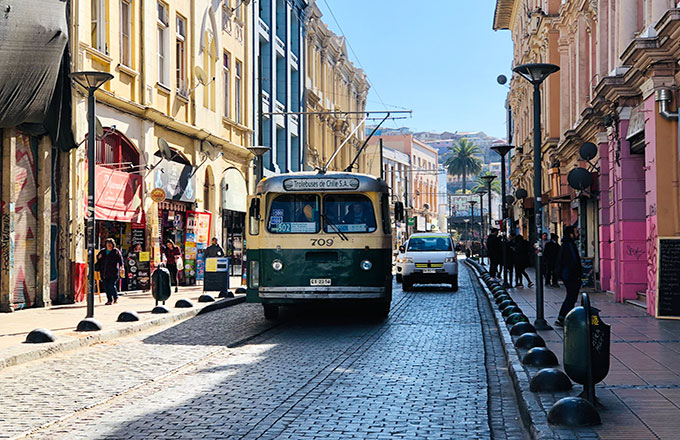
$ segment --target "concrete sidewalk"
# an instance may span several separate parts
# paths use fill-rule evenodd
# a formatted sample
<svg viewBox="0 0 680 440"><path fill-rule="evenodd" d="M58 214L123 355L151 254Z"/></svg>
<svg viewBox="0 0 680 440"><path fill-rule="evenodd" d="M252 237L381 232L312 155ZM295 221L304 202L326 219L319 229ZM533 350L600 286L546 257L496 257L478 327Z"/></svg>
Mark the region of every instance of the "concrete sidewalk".
<svg viewBox="0 0 680 440"><path fill-rule="evenodd" d="M217 299L219 292L208 292L219 301L208 303L199 303L198 298L204 293L202 285L181 287L177 293L173 292L166 305L171 312L166 314L151 314L156 302L149 292L133 292L120 296L117 304L105 305L106 297L103 293L100 301L95 293L95 309L94 316L104 328L99 332L75 332L76 325L86 316L86 303L82 302L45 308L34 308L21 310L11 313L0 314L0 369L48 356L57 353L113 339L159 326L168 325L194 316L200 313L206 308L205 312L239 303L245 301L245 295L239 295L230 299ZM55 343L29 344L24 342L28 333L37 328L45 328L51 330L57 339ZM116 322L118 315L125 311L136 311L139 315L141 321L122 323ZM191 300L194 304L194 308L174 308L175 302L183 298ZM232 277L230 284L232 293L240 284L240 278Z"/></svg>
<svg viewBox="0 0 680 440"><path fill-rule="evenodd" d="M645 310L628 304L616 303L610 293L590 293L591 304L598 308L604 322L611 325L611 354L609 375L596 388L596 393L604 407L599 409L603 424L594 429L602 439L680 439L680 321L668 320L658 320L646 314ZM509 288L509 293L533 324L535 317L535 288ZM545 316L552 327L566 293L564 287L556 288L546 287L544 291L545 301ZM559 368L563 370L563 329L555 326L553 330L538 332L561 361ZM540 399L544 407L549 409L556 396L542 395ZM535 280L533 270L527 270L530 277ZM583 388L575 383L575 388L579 393Z"/></svg>

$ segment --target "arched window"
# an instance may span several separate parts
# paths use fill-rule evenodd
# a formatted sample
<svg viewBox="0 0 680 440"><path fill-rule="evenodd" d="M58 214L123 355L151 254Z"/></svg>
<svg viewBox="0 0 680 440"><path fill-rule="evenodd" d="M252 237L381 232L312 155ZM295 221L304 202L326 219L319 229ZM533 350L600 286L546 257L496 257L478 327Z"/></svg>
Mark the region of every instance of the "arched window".
<svg viewBox="0 0 680 440"><path fill-rule="evenodd" d="M127 172L138 172L140 163L140 154L133 144L121 133L114 129L108 128L104 128L104 136L97 141L97 147L95 151L95 160L96 164L109 168Z"/></svg>

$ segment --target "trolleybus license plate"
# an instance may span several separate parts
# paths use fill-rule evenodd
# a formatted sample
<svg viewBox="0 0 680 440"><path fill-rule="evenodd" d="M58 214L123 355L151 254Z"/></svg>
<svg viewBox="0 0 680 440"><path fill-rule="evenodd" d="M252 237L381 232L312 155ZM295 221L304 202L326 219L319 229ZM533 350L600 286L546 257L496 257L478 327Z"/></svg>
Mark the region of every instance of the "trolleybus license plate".
<svg viewBox="0 0 680 440"><path fill-rule="evenodd" d="M331 284L331 279L310 279L310 285L313 286L330 286Z"/></svg>
<svg viewBox="0 0 680 440"><path fill-rule="evenodd" d="M429 274L433 274L437 272L436 271L435 269L425 269L424 268L423 273Z"/></svg>

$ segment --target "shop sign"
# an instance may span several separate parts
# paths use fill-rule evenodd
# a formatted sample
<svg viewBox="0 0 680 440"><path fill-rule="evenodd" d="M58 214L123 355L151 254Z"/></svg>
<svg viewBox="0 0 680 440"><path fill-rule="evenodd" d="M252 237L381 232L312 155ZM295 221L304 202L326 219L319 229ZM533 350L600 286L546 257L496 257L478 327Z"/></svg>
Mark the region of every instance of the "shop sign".
<svg viewBox="0 0 680 440"><path fill-rule="evenodd" d="M285 179L283 183L285 191L315 191L344 190L356 190L359 186L359 180L355 178L307 178L301 179L297 178Z"/></svg>
<svg viewBox="0 0 680 440"><path fill-rule="evenodd" d="M190 165L185 165L180 163L162 160L160 164L155 171L153 184L155 188L162 188L166 193L166 199L170 200L188 202L194 202L196 198L195 178L193 174L194 168Z"/></svg>
<svg viewBox="0 0 680 440"><path fill-rule="evenodd" d="M123 172L111 169L101 166L95 166L95 173L96 188L95 207L95 219L124 222L140 222L142 213L141 200L141 193L142 179L140 175Z"/></svg>
<svg viewBox="0 0 680 440"><path fill-rule="evenodd" d="M155 202L160 202L165 200L167 195L164 189L162 188L155 188L148 194L150 194L150 198Z"/></svg>

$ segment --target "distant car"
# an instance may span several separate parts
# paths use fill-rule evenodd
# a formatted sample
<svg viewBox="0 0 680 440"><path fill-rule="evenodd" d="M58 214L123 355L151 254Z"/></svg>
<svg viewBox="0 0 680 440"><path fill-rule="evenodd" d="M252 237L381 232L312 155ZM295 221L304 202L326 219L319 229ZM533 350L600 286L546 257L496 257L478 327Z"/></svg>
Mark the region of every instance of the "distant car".
<svg viewBox="0 0 680 440"><path fill-rule="evenodd" d="M410 236L402 256L401 270L397 263L397 274L401 273L404 291L411 290L414 284L451 284L453 292L458 290L458 264L455 250L451 237L445 233L418 233Z"/></svg>
<svg viewBox="0 0 680 440"><path fill-rule="evenodd" d="M406 244L399 247L398 253L396 257L396 261L395 265L396 269L396 281L399 283L403 282L402 281L403 267L405 250L407 243Z"/></svg>

